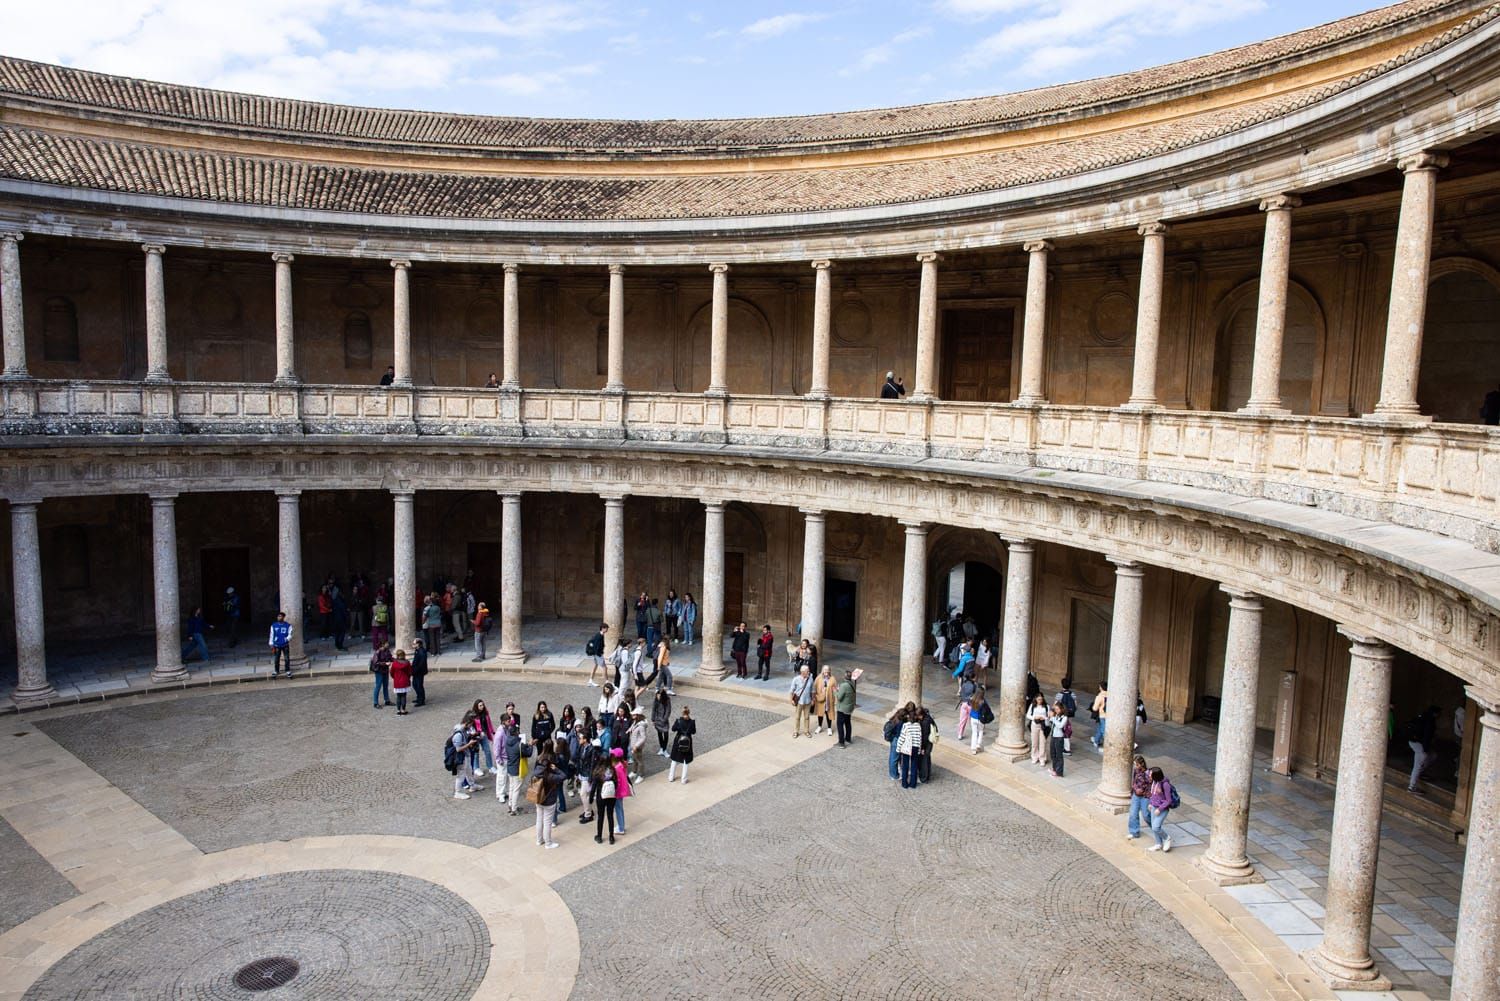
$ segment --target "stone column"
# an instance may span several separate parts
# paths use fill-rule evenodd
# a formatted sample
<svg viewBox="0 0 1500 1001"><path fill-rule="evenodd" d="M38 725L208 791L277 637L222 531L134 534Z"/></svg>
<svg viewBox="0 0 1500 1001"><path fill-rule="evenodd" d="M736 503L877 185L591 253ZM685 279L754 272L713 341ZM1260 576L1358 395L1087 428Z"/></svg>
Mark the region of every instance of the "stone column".
<svg viewBox="0 0 1500 1001"><path fill-rule="evenodd" d="M1339 627L1352 643L1334 804L1323 937L1321 944L1303 955L1334 989L1388 990L1391 984L1377 972L1370 954L1370 937L1380 838L1386 748L1387 708L1390 700L1393 649L1381 641L1361 636Z"/></svg>
<svg viewBox="0 0 1500 1001"><path fill-rule="evenodd" d="M1158 358L1162 311L1166 225L1159 221L1138 226L1138 232L1143 238L1142 259L1131 394L1126 406L1135 409L1154 409L1160 406L1156 391Z"/></svg>
<svg viewBox="0 0 1500 1001"><path fill-rule="evenodd" d="M831 395L829 378L831 342L831 293L830 270L833 263L829 260L818 260L810 263L815 272L815 288L812 343L813 351L811 381L807 396L825 399Z"/></svg>
<svg viewBox="0 0 1500 1001"><path fill-rule="evenodd" d="M826 514L818 510L801 509L805 516L802 582L801 638L807 639L819 647L821 663L824 626L825 573L826 550Z"/></svg>
<svg viewBox="0 0 1500 1001"><path fill-rule="evenodd" d="M43 584L37 518L38 503L12 500L10 504L12 535L13 586L18 682L13 698L20 705L43 703L57 696L48 680L44 638Z"/></svg>
<svg viewBox="0 0 1500 1001"><path fill-rule="evenodd" d="M1000 648L1000 693L996 710L997 734L993 747L994 753L1014 759L1027 757L1029 750L1024 727L1026 679L1029 668L1034 577L1035 546L1030 540L1005 537L1007 557L1002 633Z"/></svg>
<svg viewBox="0 0 1500 1001"><path fill-rule="evenodd" d="M613 264L608 266L608 354L606 392L623 392L625 388L623 379L624 359L625 313L624 304L623 265Z"/></svg>
<svg viewBox="0 0 1500 1001"><path fill-rule="evenodd" d="M923 252L915 256L921 265L918 304L916 362L914 377L914 388L910 398L916 402L928 402L935 398L937 317L937 265L938 255L934 252Z"/></svg>
<svg viewBox="0 0 1500 1001"><path fill-rule="evenodd" d="M1138 690L1144 574L1143 566L1128 560L1110 557L1116 568L1116 582L1109 648L1107 722L1100 781L1095 794L1096 801L1111 810L1122 813L1129 804L1135 725L1135 706Z"/></svg>
<svg viewBox="0 0 1500 1001"><path fill-rule="evenodd" d="M615 642L622 642L625 617L624 564L624 496L607 496L603 497L605 510L603 550L602 611L601 622L609 626L608 637Z"/></svg>
<svg viewBox="0 0 1500 1001"><path fill-rule="evenodd" d="M181 659L181 627L176 523L175 518L175 493L151 495L154 606L157 656L150 677L152 683L178 682L188 676Z"/></svg>
<svg viewBox="0 0 1500 1001"><path fill-rule="evenodd" d="M1234 885L1261 881L1246 854L1256 727L1257 688L1260 670L1263 602L1257 594L1220 586L1229 596L1230 613L1227 632L1222 689L1222 705L1218 728L1210 842L1200 864L1219 885Z"/></svg>
<svg viewBox="0 0 1500 1001"><path fill-rule="evenodd" d="M1048 255L1054 244L1044 240L1024 243L1023 249L1029 254L1024 317L1020 393L1016 402L1034 406L1046 403L1044 388L1045 362L1045 340Z"/></svg>
<svg viewBox="0 0 1500 1001"><path fill-rule="evenodd" d="M393 579L392 611L394 627L392 649L403 648L410 649L418 633L416 601L415 532L414 501L416 492L410 488L392 489L394 506Z"/></svg>
<svg viewBox="0 0 1500 1001"><path fill-rule="evenodd" d="M922 700L923 662L925 654L926 624L926 586L928 525L920 522L902 521L905 531L905 550L903 570L897 705L914 702L920 705Z"/></svg>
<svg viewBox="0 0 1500 1001"><path fill-rule="evenodd" d="M503 344L501 389L520 390L519 298L518 293L518 282L519 264L507 263L503 265Z"/></svg>
<svg viewBox="0 0 1500 1001"><path fill-rule="evenodd" d="M276 489L278 512L279 611L285 612L292 631L289 646L289 669L300 670L308 664L308 658L305 652L306 628L303 613L304 588L300 522L300 489Z"/></svg>
<svg viewBox="0 0 1500 1001"><path fill-rule="evenodd" d="M723 660L725 507L723 501L705 501L705 518L703 589L700 613L701 661L698 675L707 680L722 680L727 672Z"/></svg>
<svg viewBox="0 0 1500 1001"><path fill-rule="evenodd" d="M1500 997L1500 866L1500 695L1470 686L1467 694L1477 704L1479 718L1471 723L1478 746L1458 916L1458 928L1452 964L1451 998L1473 1001L1497 1001Z"/></svg>
<svg viewBox="0 0 1500 1001"><path fill-rule="evenodd" d="M707 393L711 395L726 395L728 391L727 382L728 298L728 285L727 276L730 266L726 263L715 263L708 265L712 275L710 373L710 379Z"/></svg>
<svg viewBox="0 0 1500 1001"><path fill-rule="evenodd" d="M393 365L395 370L393 385L403 387L412 386L410 352L411 335L410 316L409 260L397 259L390 262L394 274L393 285Z"/></svg>
<svg viewBox="0 0 1500 1001"><path fill-rule="evenodd" d="M1405 176L1398 224L1379 401L1372 416L1389 420L1413 421L1423 419L1416 400L1430 266L1437 174L1449 162L1445 155L1423 152L1397 161Z"/></svg>
<svg viewBox="0 0 1500 1001"><path fill-rule="evenodd" d="M1267 215L1259 287L1250 396L1241 413L1274 415L1289 413L1279 398L1289 270L1291 235L1291 210L1301 204L1300 199L1292 195L1278 195L1263 200L1258 207Z"/></svg>
<svg viewBox="0 0 1500 1001"><path fill-rule="evenodd" d="M498 660L503 663L517 665L524 663L527 657L522 645L523 592L523 548L521 495L517 493L501 493L502 515L500 626L501 633Z"/></svg>
<svg viewBox="0 0 1500 1001"><path fill-rule="evenodd" d="M19 248L19 242L25 237L19 232L0 232L0 331L3 335L3 378L27 378L29 374L27 364Z"/></svg>
<svg viewBox="0 0 1500 1001"><path fill-rule="evenodd" d="M293 296L291 265L295 257L289 253L273 253L275 280L276 383L282 385L294 385L297 381L294 347Z"/></svg>
<svg viewBox="0 0 1500 1001"><path fill-rule="evenodd" d="M147 345L147 367L146 382L165 382L171 380L169 373L163 262L164 246L160 244L142 244L145 255L145 302Z"/></svg>

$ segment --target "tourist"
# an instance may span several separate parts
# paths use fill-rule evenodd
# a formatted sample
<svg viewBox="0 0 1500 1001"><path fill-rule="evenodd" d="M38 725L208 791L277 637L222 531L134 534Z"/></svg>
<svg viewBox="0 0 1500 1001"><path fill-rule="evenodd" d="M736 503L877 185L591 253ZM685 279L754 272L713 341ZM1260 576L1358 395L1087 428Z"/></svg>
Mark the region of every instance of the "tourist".
<svg viewBox="0 0 1500 1001"><path fill-rule="evenodd" d="M423 610L423 626L430 657L440 656L443 631L443 614L441 605L436 594L429 594Z"/></svg>
<svg viewBox="0 0 1500 1001"><path fill-rule="evenodd" d="M225 616L226 628L229 648L237 647L241 614L241 607L240 598L234 586L226 587L225 598L222 605Z"/></svg>
<svg viewBox="0 0 1500 1001"><path fill-rule="evenodd" d="M1044 697L1039 693L1034 699L1028 711L1027 716L1031 739L1031 759L1038 767L1048 764L1049 749L1047 741L1049 728L1049 713Z"/></svg>
<svg viewBox="0 0 1500 1001"><path fill-rule="evenodd" d="M972 668L964 673L959 685L958 696L960 710L966 704L972 705L972 700L979 687ZM962 731L959 736L962 737Z"/></svg>
<svg viewBox="0 0 1500 1001"><path fill-rule="evenodd" d="M621 697L612 683L606 682L602 688L598 708L599 721L607 726L612 725L613 718L619 706Z"/></svg>
<svg viewBox="0 0 1500 1001"><path fill-rule="evenodd" d="M380 379L378 385L384 387L393 386L395 379L395 370L394 366L388 366L386 371Z"/></svg>
<svg viewBox="0 0 1500 1001"><path fill-rule="evenodd" d="M555 738L566 740L570 739L578 722L575 710L572 704L565 704L561 713L558 717Z"/></svg>
<svg viewBox="0 0 1500 1001"><path fill-rule="evenodd" d="M405 649L398 649L389 665L389 678L393 689L396 695L396 715L407 715L407 696L411 688L412 664L406 657Z"/></svg>
<svg viewBox="0 0 1500 1001"><path fill-rule="evenodd" d="M988 636L980 640L975 653L974 665L976 678L980 687L987 687L988 679L988 671L992 661L993 653Z"/></svg>
<svg viewBox="0 0 1500 1001"><path fill-rule="evenodd" d="M660 599L652 597L647 613L647 633L646 638L648 647L654 650L661 639L664 619L660 606Z"/></svg>
<svg viewBox="0 0 1500 1001"><path fill-rule="evenodd" d="M682 638L679 623L682 602L674 588L668 587L665 603L662 609L664 627L663 636L677 642Z"/></svg>
<svg viewBox="0 0 1500 1001"><path fill-rule="evenodd" d="M496 372L490 372L485 383L483 388L488 389L500 389L500 384Z"/></svg>
<svg viewBox="0 0 1500 1001"><path fill-rule="evenodd" d="M741 621L731 633L731 654L736 666L736 678L748 678L746 663L749 648L750 638L746 623ZM762 680L758 674L756 680Z"/></svg>
<svg viewBox="0 0 1500 1001"><path fill-rule="evenodd" d="M1061 779L1064 775L1064 741L1071 733L1071 724L1066 715L1065 707L1061 701L1055 701L1052 707L1051 715L1048 721L1050 742L1051 772L1054 777Z"/></svg>
<svg viewBox="0 0 1500 1001"><path fill-rule="evenodd" d="M639 783L642 778L643 766L643 753L647 738L648 725L644 711L635 707L631 713L630 723L626 738L627 760L632 769L630 777L632 782Z"/></svg>
<svg viewBox="0 0 1500 1001"><path fill-rule="evenodd" d="M632 794L624 758L625 752L622 747L615 746L610 749L610 763L616 788L615 813L615 833L622 835L626 833L624 801Z"/></svg>
<svg viewBox="0 0 1500 1001"><path fill-rule="evenodd" d="M665 688L668 695L675 695L672 672L670 668L671 658L670 646L672 641L664 634L659 642L655 662L656 669L654 673L660 676L659 687Z"/></svg>
<svg viewBox="0 0 1500 1001"><path fill-rule="evenodd" d="M932 659L934 664L942 664L945 659L945 650L947 641L946 630L946 616L941 616L933 621L930 631L935 641L935 648Z"/></svg>
<svg viewBox="0 0 1500 1001"><path fill-rule="evenodd" d="M539 746L543 746L551 740L556 727L556 721L545 701L540 701L532 718L530 732L532 743Z"/></svg>
<svg viewBox="0 0 1500 1001"><path fill-rule="evenodd" d="M530 781L536 788L535 802L536 810L536 844L547 849L553 849L558 847L552 836L558 809L558 795L564 776L557 766L551 753L544 751L538 756L536 769Z"/></svg>
<svg viewBox="0 0 1500 1001"><path fill-rule="evenodd" d="M1419 779L1433 757L1432 750L1436 732L1436 722L1441 709L1435 705L1430 705L1426 710L1405 724L1402 734L1413 754L1413 763L1407 788L1410 791L1417 791Z"/></svg>
<svg viewBox="0 0 1500 1001"><path fill-rule="evenodd" d="M187 638L181 649L181 659L186 660L193 651L197 651L201 659L206 664L209 660L209 653L204 635L205 631L210 628L205 621L202 607L196 607L186 624L185 631Z"/></svg>
<svg viewBox="0 0 1500 1001"><path fill-rule="evenodd" d="M1066 715L1070 721L1064 743L1064 754L1072 754L1071 739L1071 720L1076 717L1077 709L1077 702L1075 694L1071 690L1071 677L1065 676L1062 680L1058 699L1063 703Z"/></svg>
<svg viewBox="0 0 1500 1001"><path fill-rule="evenodd" d="M918 781L924 783L931 781L932 751L939 738L938 727L928 707L922 706L917 709L917 720L921 736L921 753L917 763Z"/></svg>
<svg viewBox="0 0 1500 1001"><path fill-rule="evenodd" d="M596 676L604 671L605 665L606 634L608 630L608 625L602 623L596 632L587 643L585 651L586 655L592 658L593 665L587 683L588 687L598 687L598 683L594 680Z"/></svg>
<svg viewBox="0 0 1500 1001"><path fill-rule="evenodd" d="M794 708L794 739L803 735L811 736L810 722L811 708L815 692L815 687L810 667L805 663L800 666L798 675L793 678L790 689L790 698Z"/></svg>
<svg viewBox="0 0 1500 1001"><path fill-rule="evenodd" d="M336 649L342 651L346 649L346 641L349 619L347 603L339 590L335 588L331 595L331 613L332 631Z"/></svg>
<svg viewBox="0 0 1500 1001"><path fill-rule="evenodd" d="M291 678L290 641L293 631L292 625L287 621L285 613L278 611L275 619L270 628L268 644L273 651L273 677L278 677L284 665L287 676Z"/></svg>
<svg viewBox="0 0 1500 1001"><path fill-rule="evenodd" d="M584 814L580 821L597 816L595 842L601 844L606 821L608 826L609 844L615 844L615 821L616 787L612 767L602 759L594 765L589 778L588 808L590 812Z"/></svg>
<svg viewBox="0 0 1500 1001"><path fill-rule="evenodd" d="M319 639L328 639L332 633L332 599L329 586L326 582L318 591L315 601L320 623L319 634Z"/></svg>
<svg viewBox="0 0 1500 1001"><path fill-rule="evenodd" d="M817 718L818 725L815 733L822 735L825 725L830 736L834 734L833 718L835 707L835 696L836 684L832 676L830 667L825 665L815 680L812 714Z"/></svg>
<svg viewBox="0 0 1500 1001"><path fill-rule="evenodd" d="M859 672L854 670L847 670L835 693L835 707L837 718L837 727L838 747L843 748L852 744L852 714L856 706L857 694L856 688Z"/></svg>
<svg viewBox="0 0 1500 1001"><path fill-rule="evenodd" d="M898 743L902 726L908 711L912 707L909 702L907 707L896 707L888 718L883 728L883 738L889 745L888 768L889 778L894 781L899 781L898 764Z"/></svg>
<svg viewBox="0 0 1500 1001"><path fill-rule="evenodd" d="M903 378L896 377L893 371L888 371L880 393L880 400L898 400L905 395L906 391Z"/></svg>
<svg viewBox="0 0 1500 1001"><path fill-rule="evenodd" d="M975 659L974 649L970 641L964 640L960 645L956 663L951 673L951 677L956 680L970 671Z"/></svg>
<svg viewBox="0 0 1500 1001"><path fill-rule="evenodd" d="M798 664L807 666L814 675L819 671L819 654L816 646L810 639L804 638L800 642L797 655Z"/></svg>
<svg viewBox="0 0 1500 1001"><path fill-rule="evenodd" d="M692 719L690 707L684 705L680 718L672 724L673 735L670 756L669 783L675 780L676 770L680 764L682 770L682 785L688 784L688 769L693 760L694 737L696 733L696 722Z"/></svg>
<svg viewBox="0 0 1500 1001"><path fill-rule="evenodd" d="M651 605L647 591L642 590L639 595L634 605L634 616L637 639L646 639L649 613Z"/></svg>
<svg viewBox="0 0 1500 1001"><path fill-rule="evenodd" d="M512 817L518 814L519 800L521 785L520 768L523 761L531 756L532 748L522 739L519 724L512 715L508 722L502 721L504 729L505 757L505 794L499 798L508 805L508 812ZM500 781L497 777L497 787Z"/></svg>
<svg viewBox="0 0 1500 1001"><path fill-rule="evenodd" d="M614 650L606 661L606 668L612 668L612 681L615 688L620 689L622 682L630 658L630 648L625 642L623 637L617 637Z"/></svg>
<svg viewBox="0 0 1500 1001"><path fill-rule="evenodd" d="M451 626L457 641L462 641L469 631L473 617L469 611L469 604L473 599L472 594L455 584L449 583L447 590L451 598L450 604L447 610Z"/></svg>
<svg viewBox="0 0 1500 1001"><path fill-rule="evenodd" d="M429 671L428 657L424 640L418 636L414 641L414 651L412 657L412 686L415 697L413 704L416 708L426 705L425 679Z"/></svg>
<svg viewBox="0 0 1500 1001"><path fill-rule="evenodd" d="M377 596L371 610L371 624L370 635L373 649L378 649L381 645L389 640L390 610L383 593Z"/></svg>
<svg viewBox="0 0 1500 1001"><path fill-rule="evenodd" d="M973 694L970 701L970 745L973 753L978 754L982 748L985 727L994 720L993 711L986 699L982 688L978 688Z"/></svg>
<svg viewBox="0 0 1500 1001"><path fill-rule="evenodd" d="M1127 818L1127 838L1139 839L1142 821L1150 828L1149 802L1151 781L1151 775L1144 757L1138 754L1133 757L1131 782L1130 780L1131 797Z"/></svg>
<svg viewBox="0 0 1500 1001"><path fill-rule="evenodd" d="M593 800L593 778L596 768L604 759L599 743L596 739L591 712L585 708L584 719L577 727L577 749L573 760L574 770L579 779L583 809L578 823L585 824L594 819Z"/></svg>
<svg viewBox="0 0 1500 1001"><path fill-rule="evenodd" d="M369 592L368 586L362 574L354 574L351 580L350 598L348 606L350 635L362 639L368 634Z"/></svg>
<svg viewBox="0 0 1500 1001"><path fill-rule="evenodd" d="M911 713L903 709L900 714L900 725L896 746L900 767L900 777L901 787L905 789L916 787L918 783L919 761L922 751L922 736L920 723Z"/></svg>
<svg viewBox="0 0 1500 1001"><path fill-rule="evenodd" d="M486 767L491 772L498 774L492 748L496 735L496 727L484 699L476 699L471 707L476 731L480 739L480 743L473 756L476 775L483 777L486 773ZM478 766L478 756L481 751L486 762L483 767ZM501 784L497 779L497 786Z"/></svg>
<svg viewBox="0 0 1500 1001"><path fill-rule="evenodd" d="M1159 767L1153 767L1150 772L1149 803L1151 814L1150 824L1155 844L1148 850L1170 852L1172 845L1172 838L1164 834L1163 827L1168 813L1180 803L1175 789Z"/></svg>
<svg viewBox="0 0 1500 1001"><path fill-rule="evenodd" d="M492 616L485 602L478 602L473 622L475 658L471 659L476 663L483 662L487 657L486 638L492 627Z"/></svg>
<svg viewBox="0 0 1500 1001"><path fill-rule="evenodd" d="M658 688L652 705L651 721L657 733L659 746L658 756L665 758L669 756L667 750L668 740L672 722L672 706L671 697L665 690Z"/></svg>
<svg viewBox="0 0 1500 1001"><path fill-rule="evenodd" d="M450 741L452 752L448 755L449 769L455 775L453 799L468 800L472 791L478 788L471 774L469 764L469 753L472 749L475 738L462 723L454 725Z"/></svg>
<svg viewBox="0 0 1500 1001"><path fill-rule="evenodd" d="M1500 388L1487 390L1483 398L1479 414L1484 425L1494 426L1500 423Z"/></svg>
<svg viewBox="0 0 1500 1001"><path fill-rule="evenodd" d="M765 623L756 645L758 662L757 667L757 680L769 680L771 671L771 660L774 647L774 637L770 624Z"/></svg>
<svg viewBox="0 0 1500 1001"><path fill-rule="evenodd" d="M695 633L699 610L696 601L691 593L685 593L682 604L680 619L683 631L684 643L689 646L693 645L695 641Z"/></svg>
<svg viewBox="0 0 1500 1001"><path fill-rule="evenodd" d="M1099 690L1091 706L1091 714L1098 723L1092 738L1092 744L1102 753L1107 728L1108 710L1108 699L1107 682L1102 680L1099 684Z"/></svg>
<svg viewBox="0 0 1500 1001"><path fill-rule="evenodd" d="M568 786L574 777L569 752L568 742L559 730L559 735L553 739L550 745L553 764L562 775L562 780L558 783L556 809L556 816L561 818L569 809L566 796Z"/></svg>

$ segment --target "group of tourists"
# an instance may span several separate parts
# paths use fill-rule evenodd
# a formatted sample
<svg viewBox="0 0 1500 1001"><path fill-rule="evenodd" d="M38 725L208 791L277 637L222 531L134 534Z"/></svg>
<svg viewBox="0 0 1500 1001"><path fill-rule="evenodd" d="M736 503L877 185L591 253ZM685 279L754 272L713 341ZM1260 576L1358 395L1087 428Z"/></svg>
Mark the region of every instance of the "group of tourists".
<svg viewBox="0 0 1500 1001"><path fill-rule="evenodd" d="M812 720L816 717L818 723L816 734L821 735L826 728L830 736L836 735L838 748L848 747L852 742L852 716L857 700L857 683L862 673L859 669L845 670L842 680L835 680L829 666L825 665L817 676L813 676L811 664L803 662L799 667L790 687L790 701L794 708L794 738L813 735Z"/></svg>
<svg viewBox="0 0 1500 1001"><path fill-rule="evenodd" d="M654 649L663 636L671 642L691 646L696 640L695 632L700 609L691 592L680 596L674 588L668 588L664 601L643 590L639 593L633 608L637 640L644 640L647 648Z"/></svg>
<svg viewBox="0 0 1500 1001"><path fill-rule="evenodd" d="M648 688L654 681L669 695L675 695L673 673L671 668L673 640L666 634L654 636L652 642L645 636L638 636L632 644L617 639L613 648L607 656L609 625L602 622L597 631L585 645L585 653L592 661L591 671L586 683L588 687L600 687L600 682L596 680L602 676L606 688L616 690Z"/></svg>

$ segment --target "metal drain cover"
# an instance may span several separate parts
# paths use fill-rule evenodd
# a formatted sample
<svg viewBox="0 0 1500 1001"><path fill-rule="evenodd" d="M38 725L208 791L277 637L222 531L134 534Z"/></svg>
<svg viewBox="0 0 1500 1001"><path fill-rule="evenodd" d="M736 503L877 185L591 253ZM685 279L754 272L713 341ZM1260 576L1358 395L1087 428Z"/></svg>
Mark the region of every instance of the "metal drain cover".
<svg viewBox="0 0 1500 1001"><path fill-rule="evenodd" d="M233 979L235 984L242 989L249 991L270 991L285 985L295 978L300 971L300 963L288 957L278 956L260 959L246 965L236 972Z"/></svg>

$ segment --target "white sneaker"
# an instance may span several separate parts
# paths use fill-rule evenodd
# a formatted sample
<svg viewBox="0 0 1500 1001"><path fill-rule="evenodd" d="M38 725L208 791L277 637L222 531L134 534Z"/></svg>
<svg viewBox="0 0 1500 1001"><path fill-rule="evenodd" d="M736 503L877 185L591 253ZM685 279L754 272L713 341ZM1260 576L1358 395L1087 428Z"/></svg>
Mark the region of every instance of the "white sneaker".
<svg viewBox="0 0 1500 1001"><path fill-rule="evenodd" d="M587 681L587 686L592 687L600 687L597 683L592 680Z"/></svg>
<svg viewBox="0 0 1500 1001"><path fill-rule="evenodd" d="M823 726L819 725L815 732L820 735L821 735L823 731Z"/></svg>
<svg viewBox="0 0 1500 1001"><path fill-rule="evenodd" d="M468 793L459 792L454 794L453 798L457 800L467 800L471 798Z"/></svg>
<svg viewBox="0 0 1500 1001"><path fill-rule="evenodd" d="M483 768L476 768L475 773L476 777L482 777L486 775L486 770Z"/></svg>
<svg viewBox="0 0 1500 1001"><path fill-rule="evenodd" d="M681 781L683 785L689 784L688 783L689 779L685 776L684 776Z"/></svg>
<svg viewBox="0 0 1500 1001"><path fill-rule="evenodd" d="M1163 852L1170 852L1172 845L1172 840L1169 836L1165 840L1163 847Z"/></svg>
<svg viewBox="0 0 1500 1001"><path fill-rule="evenodd" d="M1148 851L1153 852L1159 851L1163 850L1161 845L1155 844L1153 843L1148 849Z"/></svg>
<svg viewBox="0 0 1500 1001"><path fill-rule="evenodd" d="M555 842L549 842L542 846L546 849L555 849L559 847L559 844Z"/></svg>

